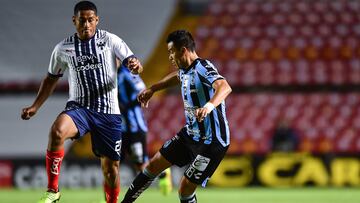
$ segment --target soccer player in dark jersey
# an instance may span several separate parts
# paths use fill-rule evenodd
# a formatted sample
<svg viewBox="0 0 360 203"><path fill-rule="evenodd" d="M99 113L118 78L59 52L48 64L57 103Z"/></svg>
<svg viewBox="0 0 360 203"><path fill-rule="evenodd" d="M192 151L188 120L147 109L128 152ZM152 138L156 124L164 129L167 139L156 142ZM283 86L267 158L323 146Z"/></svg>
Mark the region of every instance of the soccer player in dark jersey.
<svg viewBox="0 0 360 203"><path fill-rule="evenodd" d="M46 158L46 168L48 179L48 189L38 203L50 203L59 201L60 195L58 183L61 165L64 155L64 141L68 139L79 139L90 131L93 152L100 157L104 180L104 187L107 203L113 203L117 202L120 189L119 180L119 165L121 145L121 121L117 95L117 69L116 60L119 60L134 73L142 72L142 65L122 39L115 35L104 30L97 29L99 18L96 7L91 1L81 1L74 6L74 15L72 19L77 32L57 44L53 51L51 58L47 76L43 80L38 93L32 105L22 109L21 119L27 120L34 116L42 105L54 90L59 79L67 68L69 72L69 98L64 111L59 114L50 129Z"/></svg>
<svg viewBox="0 0 360 203"><path fill-rule="evenodd" d="M118 71L118 95L119 105L122 115L121 115L123 120L122 124L122 137L123 137L122 141L121 158L123 159L125 154L129 155L131 160L135 165L136 169L139 171L143 170L148 160L146 145L146 134L148 130L146 120L145 120L141 106L137 98L138 93L146 88L144 83L139 75L132 74L127 67L121 65Z"/></svg>
<svg viewBox="0 0 360 203"><path fill-rule="evenodd" d="M149 100L155 92L180 83L182 96L185 110L186 124L174 137L164 143L159 152L154 155L145 169L135 178L121 203L127 203L134 202L141 193L150 185L154 178L164 170L172 165L176 165L180 167L188 165L181 180L178 193L181 203L197 203L195 192L198 185L205 187L208 180L214 172L226 153L230 143L230 133L225 111L225 98L231 93L231 88L225 79L218 72L212 63L207 60L199 58L195 50L195 43L190 33L184 30L178 30L169 34L167 41L170 62L180 70L171 73L161 80L140 93L138 98L142 105L147 106Z"/></svg>

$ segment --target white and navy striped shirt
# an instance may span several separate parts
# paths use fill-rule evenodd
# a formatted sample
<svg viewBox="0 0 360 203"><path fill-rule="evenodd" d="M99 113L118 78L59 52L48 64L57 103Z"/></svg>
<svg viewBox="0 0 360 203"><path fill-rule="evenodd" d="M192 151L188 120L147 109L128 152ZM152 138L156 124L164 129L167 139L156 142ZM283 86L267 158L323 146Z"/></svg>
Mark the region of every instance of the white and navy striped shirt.
<svg viewBox="0 0 360 203"><path fill-rule="evenodd" d="M79 40L77 33L65 39L54 48L51 58L48 73L55 76L62 76L65 70L69 68L69 97L68 101L72 101L77 103L81 106L95 111L110 114L120 114L117 96L117 74L116 57L124 62L131 56L133 56L132 52L123 40L117 36L104 30L97 30L94 36L88 40Z"/></svg>

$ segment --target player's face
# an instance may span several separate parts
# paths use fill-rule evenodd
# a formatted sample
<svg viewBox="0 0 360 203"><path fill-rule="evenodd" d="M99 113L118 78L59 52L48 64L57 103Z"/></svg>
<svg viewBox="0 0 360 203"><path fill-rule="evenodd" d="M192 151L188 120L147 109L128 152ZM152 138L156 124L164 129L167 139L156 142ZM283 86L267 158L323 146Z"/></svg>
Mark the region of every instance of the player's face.
<svg viewBox="0 0 360 203"><path fill-rule="evenodd" d="M97 25L99 21L99 17L97 16L93 10L81 10L76 14L78 15L73 16L73 21L77 31L78 35L79 38L83 40L90 39L95 34Z"/></svg>
<svg viewBox="0 0 360 203"><path fill-rule="evenodd" d="M174 42L169 42L168 45L168 49L169 59L173 66L178 67L176 68L184 67L182 66L184 59L184 53L180 48L180 50L175 47L173 43Z"/></svg>

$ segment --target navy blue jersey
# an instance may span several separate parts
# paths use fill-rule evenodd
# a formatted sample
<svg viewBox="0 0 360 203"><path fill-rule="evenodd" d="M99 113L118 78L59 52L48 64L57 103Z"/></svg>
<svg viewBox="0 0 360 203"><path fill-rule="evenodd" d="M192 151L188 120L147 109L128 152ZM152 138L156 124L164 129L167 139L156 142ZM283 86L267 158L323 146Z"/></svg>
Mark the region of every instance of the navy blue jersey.
<svg viewBox="0 0 360 203"><path fill-rule="evenodd" d="M181 69L179 71L179 76L181 83L181 89L185 112L187 133L191 136L194 141L203 142L206 144L210 144L215 138L224 146L228 146L230 142L230 135L228 123L225 110L225 100L213 110L202 122L198 122L195 116L195 109L202 107L213 97L215 90L212 86L213 82L220 79L224 79L218 72L212 63L206 60L200 59L196 59L187 70Z"/></svg>
<svg viewBox="0 0 360 203"><path fill-rule="evenodd" d="M136 133L137 132L147 132L148 128L142 111L140 103L137 100L137 95L141 90L145 89L145 85L142 79L137 75L131 73L127 67L121 66L118 71L118 96L119 104L123 118L124 122L123 123L124 132Z"/></svg>

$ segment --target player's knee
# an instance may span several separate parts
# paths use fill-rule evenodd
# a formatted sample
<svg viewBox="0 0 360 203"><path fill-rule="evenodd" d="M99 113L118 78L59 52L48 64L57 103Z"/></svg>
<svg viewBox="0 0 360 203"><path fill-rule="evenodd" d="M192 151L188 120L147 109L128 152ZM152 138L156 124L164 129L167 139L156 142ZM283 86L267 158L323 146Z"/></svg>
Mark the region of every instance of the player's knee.
<svg viewBox="0 0 360 203"><path fill-rule="evenodd" d="M146 168L148 171L149 172L154 175L159 175L162 171L171 166L171 164L159 153L158 153L154 155L154 156L147 165Z"/></svg>
<svg viewBox="0 0 360 203"><path fill-rule="evenodd" d="M116 178L119 172L119 162L113 161L110 161L103 163L101 167L102 167L102 170L105 178L109 180L112 179Z"/></svg>
<svg viewBox="0 0 360 203"><path fill-rule="evenodd" d="M182 178L181 183L180 181L180 186L178 190L178 194L181 196L188 196L194 193L196 189L197 185L196 184L191 182L186 178Z"/></svg>
<svg viewBox="0 0 360 203"><path fill-rule="evenodd" d="M149 163L146 167L147 171L148 171L154 175L157 175L157 170L158 172L157 166L151 162L149 162Z"/></svg>
<svg viewBox="0 0 360 203"><path fill-rule="evenodd" d="M55 124L53 124L50 131L51 140L54 142L60 143L64 141L65 133L65 129L62 128Z"/></svg>

